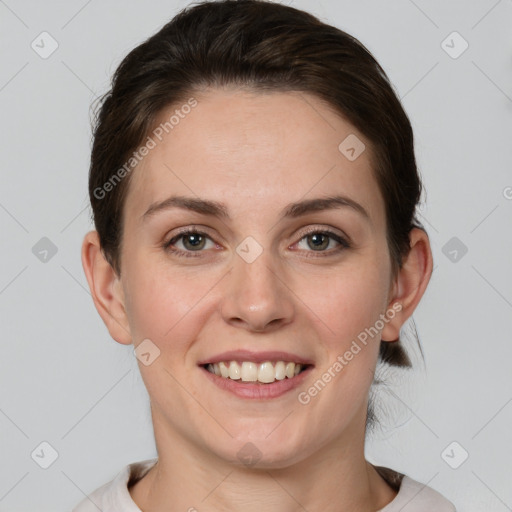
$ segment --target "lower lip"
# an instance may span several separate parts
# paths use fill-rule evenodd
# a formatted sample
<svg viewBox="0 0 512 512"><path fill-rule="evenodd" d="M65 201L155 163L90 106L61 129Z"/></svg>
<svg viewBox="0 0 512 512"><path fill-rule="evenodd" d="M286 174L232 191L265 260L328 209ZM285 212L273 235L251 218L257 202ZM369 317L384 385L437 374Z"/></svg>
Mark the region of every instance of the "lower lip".
<svg viewBox="0 0 512 512"><path fill-rule="evenodd" d="M301 385L308 375L313 366L309 366L303 371L297 375L291 378L286 378L282 380L277 380L272 383L267 384L263 384L256 382L244 382L240 380L235 380L218 376L210 372L203 367L200 367L209 379L220 388L224 390L232 393L240 398L265 400L279 397Z"/></svg>

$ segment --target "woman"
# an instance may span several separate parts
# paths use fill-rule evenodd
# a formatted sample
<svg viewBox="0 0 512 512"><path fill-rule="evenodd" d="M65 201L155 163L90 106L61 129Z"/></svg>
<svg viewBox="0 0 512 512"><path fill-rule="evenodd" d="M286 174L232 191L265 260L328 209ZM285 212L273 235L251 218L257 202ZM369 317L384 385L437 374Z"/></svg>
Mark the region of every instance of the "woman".
<svg viewBox="0 0 512 512"><path fill-rule="evenodd" d="M256 0L206 2L185 10L125 58L114 75L112 90L103 98L94 134L89 187L96 229L85 236L81 257L96 308L115 341L133 345L150 401L158 458L131 464L83 501L74 511L215 511L219 510L332 511L454 511L453 505L436 491L390 468L372 466L364 457L365 432L374 419L369 394L378 358L398 367L410 364L400 346L400 328L417 307L431 277L432 259L428 236L414 217L422 186L416 168L411 125L383 70L368 51L352 37L302 11L287 6Z"/></svg>

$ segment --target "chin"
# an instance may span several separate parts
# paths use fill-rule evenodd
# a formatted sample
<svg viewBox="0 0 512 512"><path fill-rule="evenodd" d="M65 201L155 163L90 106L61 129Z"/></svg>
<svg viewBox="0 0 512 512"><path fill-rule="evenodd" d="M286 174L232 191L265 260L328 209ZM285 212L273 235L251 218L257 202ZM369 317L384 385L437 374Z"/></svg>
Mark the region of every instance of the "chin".
<svg viewBox="0 0 512 512"><path fill-rule="evenodd" d="M231 440L220 450L218 444L215 448L211 447L218 456L231 464L249 469L278 469L288 467L301 460L305 457L304 450L304 443L294 437L297 433L297 429L292 433L284 431L277 433L277 429L273 433L272 430L276 426L275 422L271 428L265 430L265 433L259 436L247 429L243 433L241 432Z"/></svg>

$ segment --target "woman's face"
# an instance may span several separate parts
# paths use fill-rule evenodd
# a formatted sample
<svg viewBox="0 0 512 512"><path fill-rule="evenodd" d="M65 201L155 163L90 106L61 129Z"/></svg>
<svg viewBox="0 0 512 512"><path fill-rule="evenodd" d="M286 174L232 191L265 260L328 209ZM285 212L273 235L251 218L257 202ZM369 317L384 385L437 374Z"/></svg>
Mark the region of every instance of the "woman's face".
<svg viewBox="0 0 512 512"><path fill-rule="evenodd" d="M179 443L234 463L258 463L263 467L283 467L338 444L349 449L364 433L368 394L376 364L382 329L391 329L390 314L395 290L387 241L384 203L371 169L368 140L314 96L295 93L256 93L215 89L196 97L198 104L160 139L134 171L125 203L120 283L130 338L136 347L146 339L139 367L150 397L157 445ZM291 378L286 376L286 363L302 363L305 370ZM210 373L221 368L207 365L224 361L232 378ZM161 121L166 122L179 105L162 112ZM346 200L322 204L321 200L338 197ZM239 370L246 381L237 380Z"/></svg>

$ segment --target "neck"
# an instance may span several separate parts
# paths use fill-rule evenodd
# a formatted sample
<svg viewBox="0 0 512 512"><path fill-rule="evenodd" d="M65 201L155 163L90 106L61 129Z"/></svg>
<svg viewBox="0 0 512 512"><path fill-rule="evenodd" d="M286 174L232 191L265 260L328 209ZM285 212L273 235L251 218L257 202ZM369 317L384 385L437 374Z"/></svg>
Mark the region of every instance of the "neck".
<svg viewBox="0 0 512 512"><path fill-rule="evenodd" d="M222 510L229 511L260 512L263 506L268 512L297 512L307 510L321 510L325 512L374 512L382 508L394 499L396 493L364 458L364 429L356 424L347 435L328 444L310 456L286 467L263 469L234 466L208 452L202 450L194 443L174 435L154 422L155 434L159 456L157 464L138 482L129 490L133 500L144 512L205 512ZM363 432L361 437L357 432Z"/></svg>

